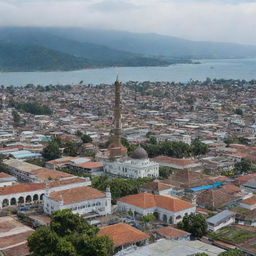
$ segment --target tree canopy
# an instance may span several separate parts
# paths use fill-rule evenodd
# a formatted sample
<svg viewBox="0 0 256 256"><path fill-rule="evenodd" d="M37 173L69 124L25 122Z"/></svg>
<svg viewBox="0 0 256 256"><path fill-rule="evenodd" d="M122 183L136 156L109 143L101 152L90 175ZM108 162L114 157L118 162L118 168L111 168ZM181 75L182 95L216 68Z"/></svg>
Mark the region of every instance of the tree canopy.
<svg viewBox="0 0 256 256"><path fill-rule="evenodd" d="M219 254L218 256L245 256L245 254L241 251L237 249L233 249L226 251Z"/></svg>
<svg viewBox="0 0 256 256"><path fill-rule="evenodd" d="M190 233L195 238L199 238L203 236L207 233L207 225L206 220L204 216L200 214L189 214L191 215L186 215L184 216L182 221L177 224L178 229L182 229Z"/></svg>
<svg viewBox="0 0 256 256"><path fill-rule="evenodd" d="M252 165L251 161L248 160L243 158L240 162L235 163L234 169L236 174L246 173L252 170Z"/></svg>
<svg viewBox="0 0 256 256"><path fill-rule="evenodd" d="M61 152L59 148L59 145L54 141L50 142L49 143L43 150L42 154L45 159L49 161L49 160L53 160L61 157Z"/></svg>
<svg viewBox="0 0 256 256"><path fill-rule="evenodd" d="M82 256L86 255L95 256L108 256L112 252L113 244L112 240L106 236L97 236L98 228L90 225L80 216L77 214L73 214L71 210L65 209L66 210L57 211L53 213L50 225L37 228L35 232L28 238L28 245L32 256Z"/></svg>

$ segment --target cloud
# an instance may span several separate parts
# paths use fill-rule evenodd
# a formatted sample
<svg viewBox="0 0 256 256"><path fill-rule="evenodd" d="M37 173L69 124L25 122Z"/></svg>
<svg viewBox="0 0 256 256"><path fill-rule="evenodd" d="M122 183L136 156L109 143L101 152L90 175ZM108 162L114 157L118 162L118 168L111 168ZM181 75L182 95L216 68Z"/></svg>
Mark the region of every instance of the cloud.
<svg viewBox="0 0 256 256"><path fill-rule="evenodd" d="M126 30L134 32L150 32L176 36L196 40L223 41L256 44L256 1L250 0L0 0L0 26L74 26Z"/></svg>

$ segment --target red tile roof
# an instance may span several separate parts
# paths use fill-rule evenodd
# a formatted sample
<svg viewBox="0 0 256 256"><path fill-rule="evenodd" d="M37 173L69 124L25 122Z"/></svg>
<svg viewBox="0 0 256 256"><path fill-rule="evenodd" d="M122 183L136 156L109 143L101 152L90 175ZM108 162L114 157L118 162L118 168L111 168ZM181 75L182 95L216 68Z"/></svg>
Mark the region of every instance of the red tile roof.
<svg viewBox="0 0 256 256"><path fill-rule="evenodd" d="M78 187L64 190L50 193L49 196L52 200L57 201L59 201L63 199L63 203L66 204L72 204L72 203L84 201L98 198L102 198L105 197L105 193L102 192L96 189L89 187L81 186L83 187Z"/></svg>
<svg viewBox="0 0 256 256"><path fill-rule="evenodd" d="M254 196L248 198L241 201L241 203L249 205L255 205L256 203L256 195L252 195Z"/></svg>
<svg viewBox="0 0 256 256"><path fill-rule="evenodd" d="M11 178L14 177L10 175L3 172L0 172L0 179L5 178Z"/></svg>
<svg viewBox="0 0 256 256"><path fill-rule="evenodd" d="M74 176L68 173L63 172L49 169L45 168L39 168L41 169L33 170L30 173L36 176L38 180L43 180L58 179L71 177Z"/></svg>
<svg viewBox="0 0 256 256"><path fill-rule="evenodd" d="M120 198L118 201L133 205L142 208L146 209L148 208L157 207L168 210L174 212L176 212L184 210L190 208L194 206L192 203L185 201L175 197L164 195L155 195L148 193L141 193L139 194L131 195L124 197Z"/></svg>
<svg viewBox="0 0 256 256"><path fill-rule="evenodd" d="M123 223L119 223L109 226L100 228L99 235L106 235L110 237L113 241L115 247L118 247L122 245L134 243L145 240L149 238L149 235L127 224Z"/></svg>
<svg viewBox="0 0 256 256"><path fill-rule="evenodd" d="M198 162L192 159L181 159L175 158L164 156L159 156L154 158L151 160L158 162L162 162L166 163L173 164L185 167L188 165L194 164Z"/></svg>
<svg viewBox="0 0 256 256"><path fill-rule="evenodd" d="M175 239L176 238L180 237L181 236L186 236L191 234L189 233L179 229L174 228L170 226L166 227L164 227L157 230L156 229L156 233L157 233L163 236Z"/></svg>
<svg viewBox="0 0 256 256"><path fill-rule="evenodd" d="M99 162L85 162L87 163L76 164L77 167L79 167L87 169L99 168L103 167L103 164Z"/></svg>

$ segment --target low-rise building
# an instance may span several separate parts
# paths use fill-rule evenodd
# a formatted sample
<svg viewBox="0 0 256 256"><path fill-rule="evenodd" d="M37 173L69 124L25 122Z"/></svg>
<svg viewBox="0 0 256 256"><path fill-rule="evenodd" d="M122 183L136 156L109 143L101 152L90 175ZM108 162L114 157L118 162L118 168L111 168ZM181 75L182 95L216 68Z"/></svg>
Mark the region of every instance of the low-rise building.
<svg viewBox="0 0 256 256"><path fill-rule="evenodd" d="M217 231L219 229L232 224L235 223L235 213L231 211L227 210L225 210L211 217L206 220L208 226L208 230L216 232L214 231Z"/></svg>
<svg viewBox="0 0 256 256"><path fill-rule="evenodd" d="M252 210L256 209L256 195L254 195L241 201L240 202L240 206L246 209Z"/></svg>
<svg viewBox="0 0 256 256"><path fill-rule="evenodd" d="M195 213L196 209L195 205L189 202L180 199L176 197L164 195L155 195L148 193L144 192L139 194L131 195L118 199L117 203L119 211L132 211L136 217L136 215L142 215L153 214L160 220L170 224L175 224L182 220L185 214Z"/></svg>
<svg viewBox="0 0 256 256"><path fill-rule="evenodd" d="M0 187L4 187L12 185L16 183L17 179L14 177L10 175L3 172L0 172Z"/></svg>
<svg viewBox="0 0 256 256"><path fill-rule="evenodd" d="M157 238L164 238L170 240L190 240L190 238L191 234L183 230L177 229L173 227L169 226L168 227L164 227L156 230L155 232L157 236Z"/></svg>
<svg viewBox="0 0 256 256"><path fill-rule="evenodd" d="M192 170L197 170L201 168L201 164L196 160L190 159L181 159L165 156L159 156L152 159L152 160L158 163L159 163L160 166L168 167L179 170L189 169Z"/></svg>
<svg viewBox="0 0 256 256"><path fill-rule="evenodd" d="M46 193L44 197L44 209L45 213L50 214L55 211L65 209L71 209L73 213L78 213L82 215L85 214L95 213L99 215L104 215L111 214L111 193L109 188L107 188L106 193L104 193L96 189L86 186L82 186L80 187L76 187L64 190L52 192L50 193Z"/></svg>
<svg viewBox="0 0 256 256"><path fill-rule="evenodd" d="M105 235L109 236L112 240L114 244L114 248L115 252L128 248L132 246L145 245L149 238L149 235L127 224L123 223L119 223L117 224L116 224L100 228L98 235L101 236L101 235Z"/></svg>

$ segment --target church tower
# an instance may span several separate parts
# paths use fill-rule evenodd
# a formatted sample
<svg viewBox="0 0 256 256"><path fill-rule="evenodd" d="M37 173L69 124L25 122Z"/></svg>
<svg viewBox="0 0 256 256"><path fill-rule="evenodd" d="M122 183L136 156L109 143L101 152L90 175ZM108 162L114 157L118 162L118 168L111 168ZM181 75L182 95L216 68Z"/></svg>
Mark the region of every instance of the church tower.
<svg viewBox="0 0 256 256"><path fill-rule="evenodd" d="M126 156L127 154L127 150L121 143L122 124L121 117L121 84L118 79L118 76L115 82L115 94L114 113L114 127L112 131L113 133L111 139L111 143L109 147L110 157L110 158L114 158L114 159L119 157Z"/></svg>

